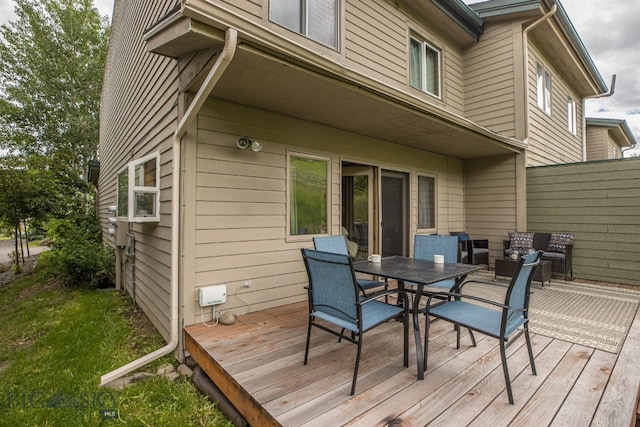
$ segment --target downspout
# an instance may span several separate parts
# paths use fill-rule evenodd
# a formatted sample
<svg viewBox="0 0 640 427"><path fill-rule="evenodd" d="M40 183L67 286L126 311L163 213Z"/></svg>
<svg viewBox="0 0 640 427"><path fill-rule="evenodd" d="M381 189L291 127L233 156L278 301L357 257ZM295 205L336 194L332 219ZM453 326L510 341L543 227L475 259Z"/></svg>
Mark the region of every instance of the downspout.
<svg viewBox="0 0 640 427"><path fill-rule="evenodd" d="M100 385L102 386L155 360L170 353L177 347L179 340L179 284L180 216L180 208L181 140L193 120L232 60L237 49L237 30L228 27L225 36L225 44L223 49L201 87L179 123L173 137L172 151L173 155L172 166L172 188L171 249L170 328L170 340L165 346L134 361L102 376Z"/></svg>
<svg viewBox="0 0 640 427"><path fill-rule="evenodd" d="M523 31L523 72L524 92L524 100L525 110L524 119L525 121L523 142L528 144L529 132L529 117L530 111L529 107L528 90L528 33L533 29L553 16L557 10L557 6L555 3L550 10L550 11L527 27Z"/></svg>
<svg viewBox="0 0 640 427"><path fill-rule="evenodd" d="M586 157L587 153L586 140L586 113L585 115L586 107L586 99L594 99L612 96L615 90L616 74L612 74L612 79L611 86L608 92L601 94L590 96L583 98L582 103L582 119L582 138L583 152L582 161L585 162L587 161ZM622 151L622 155L624 158L624 150L620 150Z"/></svg>
<svg viewBox="0 0 640 427"><path fill-rule="evenodd" d="M528 26L523 31L523 48L522 52L523 58L523 71L524 109L524 135L522 142L529 146L529 134L530 112L528 82L528 58L529 54L528 41L528 36L529 32L552 17L557 12L557 6L555 3L548 12ZM528 148L515 158L516 175L515 179L516 183L516 225L517 229L526 229L527 222L526 181L526 171L528 152Z"/></svg>

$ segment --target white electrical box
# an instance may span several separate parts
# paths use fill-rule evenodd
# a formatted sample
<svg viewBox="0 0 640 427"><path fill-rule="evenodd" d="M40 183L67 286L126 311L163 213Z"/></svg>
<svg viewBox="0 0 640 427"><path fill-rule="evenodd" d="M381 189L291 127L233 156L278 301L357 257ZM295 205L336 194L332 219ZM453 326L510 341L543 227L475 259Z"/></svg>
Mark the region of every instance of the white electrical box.
<svg viewBox="0 0 640 427"><path fill-rule="evenodd" d="M199 288L199 305L202 307L225 303L226 301L226 285L214 285L206 287Z"/></svg>

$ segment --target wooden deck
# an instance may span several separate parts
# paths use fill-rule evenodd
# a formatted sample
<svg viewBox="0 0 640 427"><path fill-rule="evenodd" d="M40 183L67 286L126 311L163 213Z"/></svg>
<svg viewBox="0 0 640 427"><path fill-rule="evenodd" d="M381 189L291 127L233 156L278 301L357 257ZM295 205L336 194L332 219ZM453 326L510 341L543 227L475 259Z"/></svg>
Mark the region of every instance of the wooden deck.
<svg viewBox="0 0 640 427"><path fill-rule="evenodd" d="M640 370L637 366L640 349L640 313L636 317L621 351L618 355L539 335L532 335L538 376L531 374L524 338L519 339L509 349L509 369L512 377L515 405L508 403L496 340L476 335L477 347L471 347L468 335L464 334L460 350L455 349L455 335L450 324L439 322L432 323L428 370L423 381L417 381L414 342L410 343L410 367L402 366L401 322L390 322L365 334L360 370L355 395L349 396L356 346L347 342L338 343L335 337L315 327L312 333L309 364L303 366L307 321L307 303L298 303L241 316L233 326L218 325L210 328L200 325L185 327L185 343L189 353L252 426L316 426L359 425L421 426L426 425L461 426L545 425L562 426L636 426Z"/></svg>

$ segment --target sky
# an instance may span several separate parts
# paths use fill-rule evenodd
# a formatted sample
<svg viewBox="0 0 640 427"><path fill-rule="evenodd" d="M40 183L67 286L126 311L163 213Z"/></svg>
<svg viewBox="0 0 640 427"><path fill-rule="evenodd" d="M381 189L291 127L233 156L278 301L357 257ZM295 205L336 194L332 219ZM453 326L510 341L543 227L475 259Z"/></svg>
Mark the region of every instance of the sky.
<svg viewBox="0 0 640 427"><path fill-rule="evenodd" d="M586 100L586 117L625 119L636 139L640 143L640 71L640 51L637 47L637 40L640 40L640 26L638 22L640 15L640 0L609 0L605 3L601 0L560 0L563 6L592 59L608 88L610 88L612 75L616 74L615 92L611 97ZM12 0L0 0L0 25L16 18L13 12L14 5ZM112 15L113 0L93 0L101 15ZM640 144L637 150L633 150L633 154L640 155ZM467 4L479 2L477 0L464 0Z"/></svg>

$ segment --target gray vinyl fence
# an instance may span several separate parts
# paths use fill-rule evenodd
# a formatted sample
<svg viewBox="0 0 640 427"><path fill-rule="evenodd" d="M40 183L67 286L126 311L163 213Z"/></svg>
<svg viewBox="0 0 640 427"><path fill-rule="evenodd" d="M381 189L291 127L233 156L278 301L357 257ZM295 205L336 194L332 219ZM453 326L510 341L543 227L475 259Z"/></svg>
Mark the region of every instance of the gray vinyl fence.
<svg viewBox="0 0 640 427"><path fill-rule="evenodd" d="M567 232L575 234L573 261L574 277L616 283L640 286L640 158L624 159L527 168L527 231L554 232Z"/></svg>

